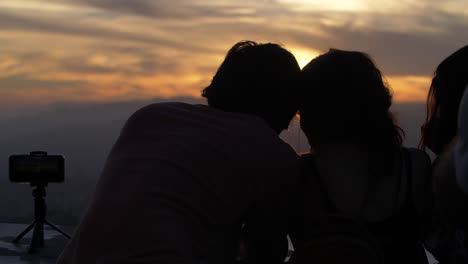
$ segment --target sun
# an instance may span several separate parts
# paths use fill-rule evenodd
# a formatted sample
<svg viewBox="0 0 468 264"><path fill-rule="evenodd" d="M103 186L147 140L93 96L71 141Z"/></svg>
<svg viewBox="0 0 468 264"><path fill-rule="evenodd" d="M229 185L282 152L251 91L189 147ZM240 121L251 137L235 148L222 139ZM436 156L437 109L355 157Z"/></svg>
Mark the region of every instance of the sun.
<svg viewBox="0 0 468 264"><path fill-rule="evenodd" d="M321 52L315 50L303 48L292 48L291 51L295 57L301 69L306 65L314 58L321 54Z"/></svg>

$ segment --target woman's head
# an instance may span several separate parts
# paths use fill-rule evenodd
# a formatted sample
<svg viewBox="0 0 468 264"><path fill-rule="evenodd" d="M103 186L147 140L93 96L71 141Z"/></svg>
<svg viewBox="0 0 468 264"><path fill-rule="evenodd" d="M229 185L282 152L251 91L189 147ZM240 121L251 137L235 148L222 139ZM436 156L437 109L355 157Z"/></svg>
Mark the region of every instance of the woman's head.
<svg viewBox="0 0 468 264"><path fill-rule="evenodd" d="M464 90L468 83L468 46L465 46L448 57L439 64L434 74L427 98L427 115L426 120L422 128L422 135L420 145L421 149L427 147L436 154L440 154L445 148L452 141L456 135L457 127L458 109Z"/></svg>
<svg viewBox="0 0 468 264"><path fill-rule="evenodd" d="M369 56L360 52L330 49L330 51L314 59L302 69L303 93L300 109L301 119L301 125L313 149L320 144L335 141L343 141L356 142L366 147L372 148L376 146L392 148L401 145L402 140L401 129L394 124L392 115L389 110L392 102L391 92L383 80L382 75Z"/></svg>

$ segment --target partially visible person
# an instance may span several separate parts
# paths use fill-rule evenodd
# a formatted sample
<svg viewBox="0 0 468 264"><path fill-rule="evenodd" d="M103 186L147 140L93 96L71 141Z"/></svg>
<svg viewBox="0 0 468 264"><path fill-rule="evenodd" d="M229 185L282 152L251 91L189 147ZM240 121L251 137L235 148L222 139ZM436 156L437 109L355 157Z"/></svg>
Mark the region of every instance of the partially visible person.
<svg viewBox="0 0 468 264"><path fill-rule="evenodd" d="M427 118L422 127L422 133L420 145L423 149L427 148L437 155L433 163L434 170L433 177L434 200L433 229L426 241L426 246L440 263L468 263L468 257L468 233L468 198L457 183L455 167L455 156L463 153L454 153L454 146L458 144L458 151L463 151L465 145L464 140L457 142L461 138L465 138L465 135L461 137L457 130L459 116L458 114L461 100L468 84L468 46L465 46L452 54L441 62L436 69L427 98Z"/></svg>
<svg viewBox="0 0 468 264"><path fill-rule="evenodd" d="M320 258L316 263L345 263L347 258L353 258L360 263L375 263L380 260L384 263L428 263L422 244L423 223L431 207L431 189L430 180L431 166L429 157L421 150L402 147L403 132L397 125L390 110L392 102L391 92L384 81L381 73L368 55L360 52L331 49L330 51L314 59L302 69L303 93L300 109L300 120L301 126L311 146L311 152L303 156L304 172L303 194L304 220L302 228L293 233L294 246L298 249L298 260L302 254ZM322 215L328 215L327 219L337 223L321 240L311 245L317 235L323 233L323 223L329 225L331 221L323 221ZM335 246L345 242L361 250L362 254L358 256L355 250ZM335 241L328 246L319 248L315 245L328 241ZM371 252L376 255L374 259L369 258ZM368 249L361 247L366 242ZM322 251L312 255L312 251ZM337 230L336 225L344 230ZM381 253L383 260L378 257Z"/></svg>
<svg viewBox="0 0 468 264"><path fill-rule="evenodd" d="M434 74L427 98L427 113L426 120L422 127L422 132L420 144L420 148L427 148L437 155L441 154L448 149L451 144L456 137L457 133L457 123L459 107L465 88L468 83L468 46L465 46L449 56L439 64Z"/></svg>
<svg viewBox="0 0 468 264"><path fill-rule="evenodd" d="M291 53L276 44L260 44L250 41L242 41L233 46L207 88L203 90L203 96L208 99L208 106L173 102L152 104L139 110L128 119L108 158L90 206L70 241L59 258L58 263L116 263L227 264L236 262L242 226L244 230L249 263L283 263L287 252L288 216L291 210L289 201L298 188L295 184L300 176L299 157L291 147L279 138L278 134L288 126L298 109L296 85L300 70L297 62Z"/></svg>
<svg viewBox="0 0 468 264"><path fill-rule="evenodd" d="M468 196L468 89L465 88L465 92L460 104L458 127L459 127L458 134L458 141L455 148L455 167L457 182L460 188Z"/></svg>

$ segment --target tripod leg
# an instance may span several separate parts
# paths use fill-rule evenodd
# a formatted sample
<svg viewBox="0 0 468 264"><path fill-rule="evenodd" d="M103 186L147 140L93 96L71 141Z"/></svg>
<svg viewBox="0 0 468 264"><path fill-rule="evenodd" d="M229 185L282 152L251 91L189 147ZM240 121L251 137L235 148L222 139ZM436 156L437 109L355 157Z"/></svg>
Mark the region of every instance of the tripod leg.
<svg viewBox="0 0 468 264"><path fill-rule="evenodd" d="M18 243L21 238L22 238L35 226L36 222L37 221L35 221L31 224L23 231L13 240L13 243Z"/></svg>
<svg viewBox="0 0 468 264"><path fill-rule="evenodd" d="M40 228L38 232L39 232L39 237L38 242L39 240L39 246L42 247L44 246L44 229L43 231L44 222L42 221L40 221Z"/></svg>
<svg viewBox="0 0 468 264"><path fill-rule="evenodd" d="M29 253L35 253L37 248L39 248L43 247L44 243L43 228L43 222L41 221L36 221L36 225L35 225L31 242L29 250Z"/></svg>
<svg viewBox="0 0 468 264"><path fill-rule="evenodd" d="M44 220L45 225L46 224L69 239L71 239L70 235L69 235L65 232L62 230L57 226L51 223L46 220Z"/></svg>

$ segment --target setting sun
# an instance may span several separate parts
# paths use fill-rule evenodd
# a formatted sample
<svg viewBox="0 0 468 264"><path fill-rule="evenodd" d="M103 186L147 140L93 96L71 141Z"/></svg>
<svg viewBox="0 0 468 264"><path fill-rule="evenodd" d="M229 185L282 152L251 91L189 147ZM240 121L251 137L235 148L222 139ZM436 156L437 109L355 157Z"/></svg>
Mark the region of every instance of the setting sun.
<svg viewBox="0 0 468 264"><path fill-rule="evenodd" d="M291 48L291 52L293 53L296 58L301 69L306 65L313 59L319 55L320 55L320 52L314 50L302 48Z"/></svg>

